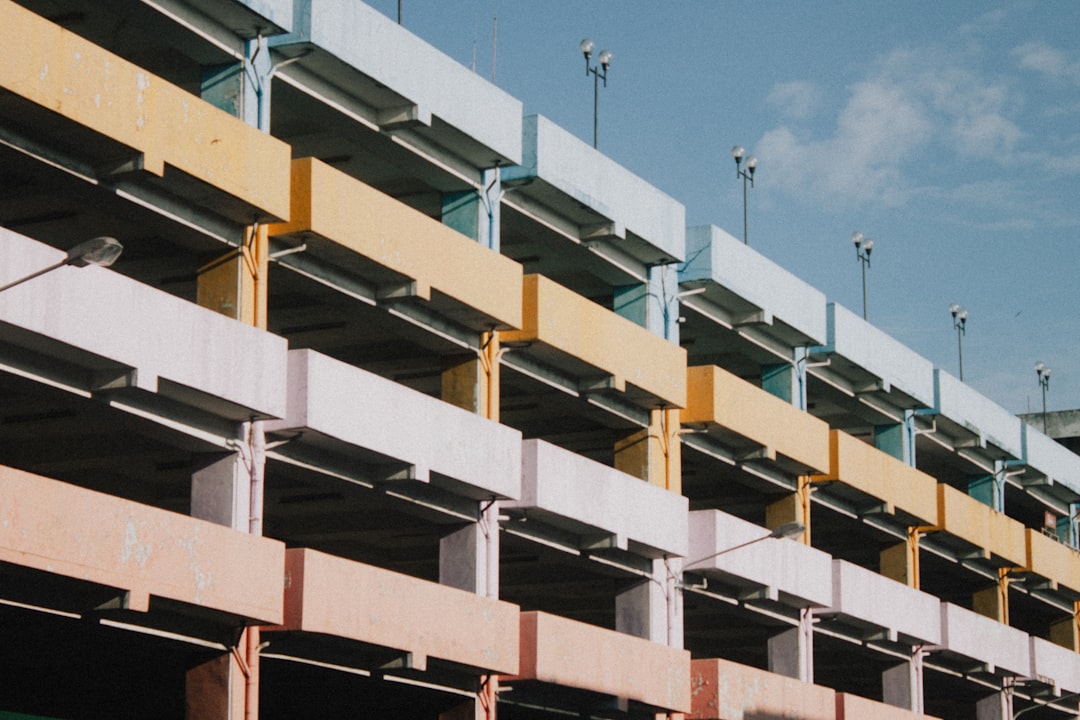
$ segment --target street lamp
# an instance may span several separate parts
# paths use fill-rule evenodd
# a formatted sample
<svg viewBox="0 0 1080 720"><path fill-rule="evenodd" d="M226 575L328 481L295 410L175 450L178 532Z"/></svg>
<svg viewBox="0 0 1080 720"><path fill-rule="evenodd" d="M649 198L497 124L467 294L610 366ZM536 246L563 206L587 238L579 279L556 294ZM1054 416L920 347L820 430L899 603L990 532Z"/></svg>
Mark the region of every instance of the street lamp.
<svg viewBox="0 0 1080 720"><path fill-rule="evenodd" d="M968 311L962 308L959 304L953 303L949 308L953 321L953 327L957 330L958 340L959 364L959 379L963 382L963 365L962 338L966 333L966 322L968 315Z"/></svg>
<svg viewBox="0 0 1080 720"><path fill-rule="evenodd" d="M857 231L852 233L852 242L854 243L857 253L857 260L862 264L862 285L863 307L863 319L867 320L867 293L866 274L867 270L870 266L870 257L874 244L873 240L864 236L863 233Z"/></svg>
<svg viewBox="0 0 1080 720"><path fill-rule="evenodd" d="M591 66L590 62L592 54L595 48L595 43L590 38L586 38L581 41L579 47L585 58L587 76L592 73L594 80L594 107L593 128L594 132L593 145L595 149L598 143L598 95L599 83L602 79L605 88L609 68L612 60L613 54L608 50L602 50L598 56L598 66Z"/></svg>
<svg viewBox="0 0 1080 720"><path fill-rule="evenodd" d="M775 539L790 538L805 532L806 527L802 522L794 521L779 525L767 534L722 550L707 556L684 563L684 567L686 567L700 563L728 553L763 541L770 538Z"/></svg>
<svg viewBox="0 0 1080 720"><path fill-rule="evenodd" d="M1044 435L1047 434L1047 411L1046 396L1050 379L1051 369L1040 360L1034 366L1042 392L1042 409L1043 429Z"/></svg>
<svg viewBox="0 0 1080 720"><path fill-rule="evenodd" d="M29 275L8 283L0 287L0 292L4 291L64 266L83 267L94 265L105 267L111 266L123 251L123 246L115 238L103 236L83 242L69 250L65 259L37 271Z"/></svg>
<svg viewBox="0 0 1080 720"><path fill-rule="evenodd" d="M756 157L752 155L746 158L745 171L742 164L745 150L741 145L737 145L732 148L731 153L735 161L737 169L737 178L743 179L744 244L748 244L747 197L747 184L749 181L749 187L753 187L755 173L758 161Z"/></svg>

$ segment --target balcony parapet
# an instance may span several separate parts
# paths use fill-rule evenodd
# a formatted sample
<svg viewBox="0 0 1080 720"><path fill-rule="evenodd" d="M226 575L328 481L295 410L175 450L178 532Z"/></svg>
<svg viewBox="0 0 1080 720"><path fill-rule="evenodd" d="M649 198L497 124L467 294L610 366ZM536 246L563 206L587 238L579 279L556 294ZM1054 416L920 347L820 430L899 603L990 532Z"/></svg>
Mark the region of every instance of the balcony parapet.
<svg viewBox="0 0 1080 720"><path fill-rule="evenodd" d="M292 163L292 203L289 222L270 227L271 236L292 246L306 245L306 252L283 259L302 268L310 257L338 271L352 274L371 287L371 299L390 301L415 298L442 316L477 331L518 328L522 325L522 266L399 201L315 159L302 157Z"/></svg>
<svg viewBox="0 0 1080 720"><path fill-rule="evenodd" d="M1000 558L1016 567L1027 567L1028 551L1025 528L1020 522L996 511L987 505L948 485L943 483L938 485L938 523L944 532L971 545L986 559L993 557Z"/></svg>
<svg viewBox="0 0 1080 720"><path fill-rule="evenodd" d="M950 603L942 602L940 606L942 638L940 648L948 653L980 663L982 671L989 674L1000 674L1024 677L1029 673L1031 665L1029 637L1026 633Z"/></svg>
<svg viewBox="0 0 1080 720"><path fill-rule="evenodd" d="M884 504L887 513L901 516L901 521L909 525L938 525L938 507L937 484L935 479L880 450L839 430L831 430L829 440L829 452L830 460L828 473L814 478L815 483L838 482L871 498L870 504Z"/></svg>
<svg viewBox="0 0 1080 720"><path fill-rule="evenodd" d="M1055 538L1049 537L1032 528L1025 528L1027 555L1026 568L1037 575L1050 580L1053 585L1066 588L1080 599L1080 552L1060 542Z"/></svg>
<svg viewBox="0 0 1080 720"><path fill-rule="evenodd" d="M304 548L287 550L285 568L284 620L280 627L268 629L306 634L307 642L293 642L290 634L273 643L275 648L323 659L322 654L336 652L334 642L320 648L318 636L346 639L358 644L351 656L361 666L369 662L417 671L429 670L429 662L452 665L473 673L517 673L519 665L518 609L516 605Z"/></svg>
<svg viewBox="0 0 1080 720"><path fill-rule="evenodd" d="M500 509L514 515L526 512L529 524L539 521L575 534L588 544L602 544L654 558L670 555L685 556L687 551L687 516L688 500L682 496L540 440L525 440L522 449L522 488L520 500L501 503Z"/></svg>
<svg viewBox="0 0 1080 720"><path fill-rule="evenodd" d="M520 432L394 382L305 348L288 352L289 399L285 419L267 422L266 431L293 440L275 451L285 454L327 451L344 462L342 470L374 483L426 482L472 499L519 498L521 485L521 437Z"/></svg>
<svg viewBox="0 0 1080 720"><path fill-rule="evenodd" d="M607 390L625 394L628 398L646 407L684 407L686 403L686 350L543 276L532 274L524 276L524 307L522 329L502 333L503 344L520 346L514 353L522 353L575 379L583 392Z"/></svg>
<svg viewBox="0 0 1080 720"><path fill-rule="evenodd" d="M116 608L154 613L153 597L171 600L242 618L249 623L279 623L283 616L282 596L285 550L282 542L247 534L204 521L100 493L0 465L0 561L54 575L94 583L121 596ZM93 606L57 610L91 611Z"/></svg>
<svg viewBox="0 0 1080 720"><path fill-rule="evenodd" d="M763 597L795 607L827 607L833 604L832 560L828 554L792 540L770 538L739 547L768 535L768 530L718 510L697 510L689 513L690 544L688 550L689 557L683 570L716 579L723 584L735 587L742 595Z"/></svg>
<svg viewBox="0 0 1080 720"><path fill-rule="evenodd" d="M12 51L0 70L0 87L10 92L0 104L0 115L12 119L12 126L35 143L70 149L99 176L136 173L140 182L150 182L241 224L287 218L289 210L289 146L172 84L11 2L0 3L0 42Z"/></svg>
<svg viewBox="0 0 1080 720"><path fill-rule="evenodd" d="M0 293L0 322L9 330L0 329L0 363L21 372L86 392L125 393L145 398L149 395L195 407L231 421L284 416L287 341L106 269L63 267ZM0 283L16 280L65 259L64 253L0 227ZM259 358L258 372L236 358Z"/></svg>
<svg viewBox="0 0 1080 720"><path fill-rule="evenodd" d="M879 635L884 632L888 640L910 646L921 644L935 645L940 642L941 632L940 601L935 596L915 590L874 572L842 560L834 559L832 568L833 606L817 615L832 615L848 628L848 634L859 636Z"/></svg>
<svg viewBox="0 0 1080 720"><path fill-rule="evenodd" d="M693 706L688 718L695 720L756 720L760 718L783 718L787 720L835 720L837 711L836 692L831 689L722 659L694 659L691 664L691 690Z"/></svg>
<svg viewBox="0 0 1080 720"><path fill-rule="evenodd" d="M738 454L759 456L763 454L789 472L803 474L827 471L829 464L829 429L826 423L717 366L690 367L687 372L688 397L685 411L680 414L680 421L685 426L699 426L722 443L733 447Z"/></svg>
<svg viewBox="0 0 1080 720"><path fill-rule="evenodd" d="M1029 677L1046 683L1062 694L1069 694L1080 692L1080 654L1072 650L1037 637L1030 637L1031 668Z"/></svg>
<svg viewBox="0 0 1080 720"><path fill-rule="evenodd" d="M521 617L521 661L518 677L503 681L518 690L522 682L533 681L586 692L602 698L613 698L622 703L633 703L658 713L687 712L691 709L690 653L629 635L540 612L522 612Z"/></svg>

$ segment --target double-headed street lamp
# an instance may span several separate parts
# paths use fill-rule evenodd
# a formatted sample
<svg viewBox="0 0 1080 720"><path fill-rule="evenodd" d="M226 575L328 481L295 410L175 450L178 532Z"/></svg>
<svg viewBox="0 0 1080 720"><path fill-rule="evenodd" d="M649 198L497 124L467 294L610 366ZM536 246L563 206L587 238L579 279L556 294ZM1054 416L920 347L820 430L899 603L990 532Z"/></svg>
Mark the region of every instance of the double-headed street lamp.
<svg viewBox="0 0 1080 720"><path fill-rule="evenodd" d="M1042 413L1043 429L1044 435L1047 434L1047 408L1046 397L1050 378L1051 370L1044 362L1038 361L1034 366L1042 393Z"/></svg>
<svg viewBox="0 0 1080 720"><path fill-rule="evenodd" d="M591 66L590 62L592 54L595 48L594 40L586 38L581 41L579 47L585 58L587 75L592 74L594 78L594 107L593 128L594 132L593 145L595 149L598 144L598 95L599 83L602 79L605 88L609 68L612 60L613 54L608 50L601 50L597 58L598 66Z"/></svg>
<svg viewBox="0 0 1080 720"><path fill-rule="evenodd" d="M968 311L962 308L959 304L953 303L949 308L953 321L953 327L957 330L959 359L959 379L963 382L963 363L962 340L963 336L966 335L966 322L968 315Z"/></svg>
<svg viewBox="0 0 1080 720"><path fill-rule="evenodd" d="M4 291L64 266L83 267L94 265L109 267L121 254L123 247L115 238L102 236L83 242L69 250L65 259L1 286L0 292Z"/></svg>
<svg viewBox="0 0 1080 720"><path fill-rule="evenodd" d="M874 244L873 240L864 236L863 233L857 231L852 233L852 242L854 243L857 253L857 260L862 264L862 282L863 316L865 321L867 318L867 293L866 272L870 265L870 257Z"/></svg>
<svg viewBox="0 0 1080 720"><path fill-rule="evenodd" d="M753 188L754 177L758 161L756 157L752 155L746 158L745 165L745 169L743 169L743 159L745 154L745 150L741 145L737 145L732 148L731 153L735 161L737 169L737 178L741 178L743 182L744 238L744 244L748 244L748 230L747 191L748 185Z"/></svg>

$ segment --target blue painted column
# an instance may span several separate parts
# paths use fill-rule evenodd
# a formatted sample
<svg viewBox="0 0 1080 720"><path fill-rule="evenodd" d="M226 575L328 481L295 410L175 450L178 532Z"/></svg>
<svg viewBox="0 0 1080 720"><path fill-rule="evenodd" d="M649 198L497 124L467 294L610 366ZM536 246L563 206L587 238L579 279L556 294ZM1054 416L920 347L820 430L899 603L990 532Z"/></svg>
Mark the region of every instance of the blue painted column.
<svg viewBox="0 0 1080 720"><path fill-rule="evenodd" d="M501 186L500 171L498 167L481 170L481 188L461 191L444 193L442 197L442 223L475 240L484 246L497 252L500 250L500 206L503 193Z"/></svg>

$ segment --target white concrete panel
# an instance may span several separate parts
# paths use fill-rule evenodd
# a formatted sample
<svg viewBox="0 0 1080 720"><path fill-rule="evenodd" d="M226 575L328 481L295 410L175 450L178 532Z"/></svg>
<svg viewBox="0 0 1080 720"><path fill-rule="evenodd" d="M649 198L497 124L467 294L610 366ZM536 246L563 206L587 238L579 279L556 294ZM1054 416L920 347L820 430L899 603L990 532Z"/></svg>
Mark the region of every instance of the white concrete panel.
<svg viewBox="0 0 1080 720"><path fill-rule="evenodd" d="M1029 637L1026 633L950 603L941 602L942 647L954 653L989 665L997 669L1020 676L1026 676L1031 667Z"/></svg>
<svg viewBox="0 0 1080 720"><path fill-rule="evenodd" d="M59 350L78 366L112 372L119 366L135 370L133 385L148 392L159 392L160 381L168 381L210 396L197 403L210 409L224 401L256 414L278 418L284 415L287 343L284 339L160 291L107 269L92 266L81 268L66 266L0 293L0 321L61 343ZM0 286L67 258L65 253L0 227ZM172 396L183 390L169 389Z"/></svg>
<svg viewBox="0 0 1080 720"><path fill-rule="evenodd" d="M635 543L664 554L685 556L687 549L687 498L540 440L526 440L522 448L522 482L521 499L516 502L503 502L502 508L537 509L615 536L620 540Z"/></svg>
<svg viewBox="0 0 1080 720"><path fill-rule="evenodd" d="M291 27L293 19L293 0L232 0L238 4L242 5L278 26L288 31Z"/></svg>
<svg viewBox="0 0 1080 720"><path fill-rule="evenodd" d="M505 169L504 180L536 177L654 246L680 260L685 257L685 207L675 200L543 116L534 115L524 118L523 160L520 167Z"/></svg>
<svg viewBox="0 0 1080 720"><path fill-rule="evenodd" d="M1055 482L1067 487L1075 492L1080 493L1080 457L1029 424L1024 429L1026 435L1027 465Z"/></svg>
<svg viewBox="0 0 1080 720"><path fill-rule="evenodd" d="M720 228L713 226L697 226L686 229L686 244L687 264L680 272L680 283L695 280L711 280L820 344L825 344L827 337L826 307L827 300L825 295Z"/></svg>
<svg viewBox="0 0 1080 720"><path fill-rule="evenodd" d="M961 381L937 368L937 377L941 415L979 435L987 442L1001 448L1017 458L1022 457L1022 423L1020 419ZM1077 462L1080 469L1080 457Z"/></svg>
<svg viewBox="0 0 1080 720"><path fill-rule="evenodd" d="M708 575L715 571L740 578L752 584L774 589L813 606L826 607L833 605L832 578L832 558L827 554L790 539L765 539L737 549L732 549L768 535L767 529L718 510L698 510L689 513L689 560L684 565L684 571L690 570Z"/></svg>
<svg viewBox="0 0 1080 720"><path fill-rule="evenodd" d="M515 162L521 157L522 137L522 103L374 9L356 0L294 0L301 20L294 29L298 41L309 41L418 106L420 115L424 117L436 116L459 131Z"/></svg>
<svg viewBox="0 0 1080 720"><path fill-rule="evenodd" d="M289 389L287 414L284 420L267 423L267 432L309 429L358 448L374 452L414 467L417 481L428 482L432 473L500 497L519 498L521 485L521 436L519 432L394 382L312 351L304 349L288 351Z"/></svg>
<svg viewBox="0 0 1080 720"><path fill-rule="evenodd" d="M935 597L843 560L833 560L832 578L833 582L833 605L830 611L859 620L924 643L939 644L941 636L939 600Z"/></svg>
<svg viewBox="0 0 1080 720"><path fill-rule="evenodd" d="M1080 692L1080 654L1041 638L1030 637L1031 669L1030 676L1034 678L1049 678L1063 695Z"/></svg>
<svg viewBox="0 0 1080 720"><path fill-rule="evenodd" d="M844 307L830 302L827 307L832 316L831 341L834 352L881 379L897 390L907 394L929 407L934 405L934 369L931 362Z"/></svg>

